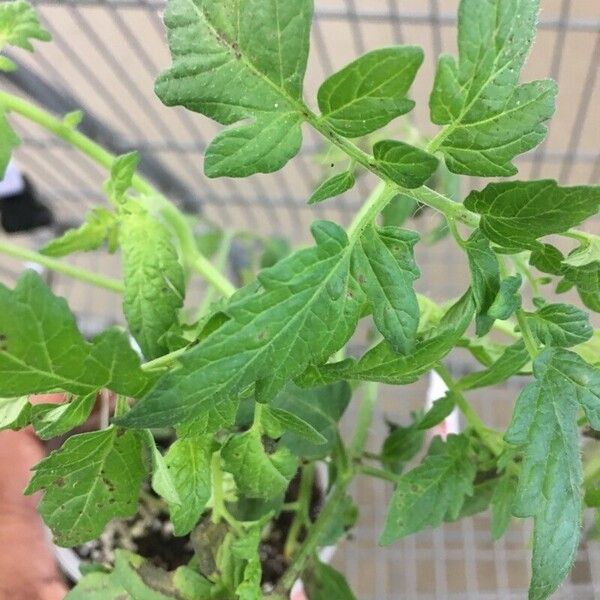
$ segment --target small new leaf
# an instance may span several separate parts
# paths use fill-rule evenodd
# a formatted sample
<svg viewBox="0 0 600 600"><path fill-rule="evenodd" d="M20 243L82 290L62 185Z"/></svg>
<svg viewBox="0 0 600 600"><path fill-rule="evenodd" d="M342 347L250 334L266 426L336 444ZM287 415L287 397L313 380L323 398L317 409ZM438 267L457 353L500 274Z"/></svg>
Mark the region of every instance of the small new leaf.
<svg viewBox="0 0 600 600"><path fill-rule="evenodd" d="M445 418L451 414L456 404L455 394L451 392L447 392L444 396L434 401L433 405L418 423L416 427L420 430L425 430L430 429L442 422Z"/></svg>
<svg viewBox="0 0 600 600"><path fill-rule="evenodd" d="M380 543L387 544L428 527L436 527L447 519L453 520L458 516L466 497L473 494L473 484L476 468L469 458L470 448L469 439L462 435L450 435L445 443L433 453L429 454L419 466L403 475L399 480L390 505Z"/></svg>
<svg viewBox="0 0 600 600"><path fill-rule="evenodd" d="M259 432L253 429L246 432L232 437L226 444L221 452L225 470L232 473L239 491L244 496L250 498L262 498L269 499L284 492L297 469L297 459L287 448L280 446L272 454L268 454L265 449Z"/></svg>
<svg viewBox="0 0 600 600"><path fill-rule="evenodd" d="M345 171L331 177L319 185L318 187L308 200L308 204L310 205L319 203L327 199L340 195L349 190L355 185L355 178L352 171Z"/></svg>
<svg viewBox="0 0 600 600"><path fill-rule="evenodd" d="M522 278L520 274L512 275L504 279L500 283L500 288L498 294L488 311L489 316L494 319L505 320L511 317L521 306L522 302L522 298L519 292L522 284Z"/></svg>
<svg viewBox="0 0 600 600"><path fill-rule="evenodd" d="M100 248L105 241L109 238L113 229L116 225L117 220L115 215L104 208L99 207L93 209L87 214L84 222L79 228L66 231L61 237L52 240L43 247L40 252L49 256L58 257L65 256L80 251L91 251Z"/></svg>
<svg viewBox="0 0 600 600"><path fill-rule="evenodd" d="M228 125L247 120L251 121L226 130L217 136L205 151L204 172L210 177L243 177L260 172L268 173L279 169L298 152L302 141L301 124L303 119L302 88L309 47L309 34L312 15L312 0L276 0L266 3L262 0L250 0L225 4L204 0L169 0L164 18L174 65L159 76L156 83L156 93L167 106L181 105L207 116L224 125Z"/></svg>
<svg viewBox="0 0 600 600"><path fill-rule="evenodd" d="M9 2L4 2L0 7L0 51L7 45L12 45L33 52L34 49L31 40L36 39L42 41L49 41L51 36L41 25L33 7L26 0L17 0Z"/></svg>
<svg viewBox="0 0 600 600"><path fill-rule="evenodd" d="M585 186L569 187L560 187L553 179L527 182L510 181L490 184L482 190L471 192L464 202L466 208L481 215L480 228L483 234L490 240L504 247L535 250L541 246L537 239L546 235L562 233L575 226L597 213L600 208L600 187Z"/></svg>
<svg viewBox="0 0 600 600"><path fill-rule="evenodd" d="M432 122L446 126L434 143L433 149L438 149L444 154L449 170L455 173L478 176L509 176L518 173L511 161L517 156L533 148L544 139L547 129L544 122L554 114L557 86L553 81L545 80L519 85L520 72L533 41L540 0L462 0L459 10L458 23L459 62L449 55L440 56L430 104Z"/></svg>
<svg viewBox="0 0 600 600"><path fill-rule="evenodd" d="M363 136L378 130L395 118L412 110L415 103L406 96L423 61L423 52L421 48L412 46L401 46L374 50L360 57L327 79L321 86L318 92L318 102L323 118L337 133L350 138Z"/></svg>
<svg viewBox="0 0 600 600"><path fill-rule="evenodd" d="M52 453L34 467L34 474L25 492L31 494L39 490L45 491L39 510L47 525L52 529L57 543L63 546L73 546L99 536L108 521L117 517L131 517L136 511L138 494L145 473L138 436L133 432L120 432L114 426L104 430L70 437L61 449Z"/></svg>
<svg viewBox="0 0 600 600"><path fill-rule="evenodd" d="M533 572L529 595L531 600L543 600L553 593L567 574L574 560L579 541L582 509L582 472L577 421L579 407L583 408L593 428L600 429L600 369L591 366L576 354L559 348L547 348L534 361L534 382L525 387L518 398L511 424L504 437L508 443L525 447L513 513L517 517L534 517L534 533L532 567Z"/></svg>
<svg viewBox="0 0 600 600"><path fill-rule="evenodd" d="M292 412L271 406L268 406L266 409L269 415L275 419L279 424L283 431L288 431L313 444L322 445L326 443L326 438L320 433L309 423Z"/></svg>
<svg viewBox="0 0 600 600"><path fill-rule="evenodd" d="M147 359L152 359L169 352L161 337L177 322L179 311L183 305L185 290L184 272L168 231L162 223L147 213L133 213L121 216L119 237L123 257L125 290L123 300L123 309L129 328Z"/></svg>
<svg viewBox="0 0 600 600"><path fill-rule="evenodd" d="M400 186L408 188L417 188L421 186L431 177L438 167L438 159L423 150L402 142L389 140L383 140L376 143L373 148L374 158L379 170Z"/></svg>
<svg viewBox="0 0 600 600"><path fill-rule="evenodd" d="M419 238L417 233L394 228L379 230L372 226L368 226L361 236L354 254L356 264L354 269L356 276L366 293L377 329L398 353L407 354L414 348L419 322L419 307L413 285L414 280L420 275L414 261L413 248Z"/></svg>
<svg viewBox="0 0 600 600"><path fill-rule="evenodd" d="M124 203L127 192L132 184L132 180L140 160L139 153L135 151L116 157L111 168L110 177L104 184L104 190L107 196L114 205L118 206Z"/></svg>
<svg viewBox="0 0 600 600"><path fill-rule="evenodd" d="M142 433L150 453L152 468L151 486L154 492L168 502L170 506L181 506L182 502L179 496L177 488L173 480L165 459L157 446L153 435L151 431L147 430Z"/></svg>

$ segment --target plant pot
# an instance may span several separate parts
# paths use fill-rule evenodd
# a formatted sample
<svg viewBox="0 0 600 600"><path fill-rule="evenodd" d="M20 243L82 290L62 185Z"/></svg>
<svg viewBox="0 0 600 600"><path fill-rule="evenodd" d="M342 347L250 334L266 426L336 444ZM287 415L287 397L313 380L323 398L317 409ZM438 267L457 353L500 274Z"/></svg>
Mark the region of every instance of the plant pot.
<svg viewBox="0 0 600 600"><path fill-rule="evenodd" d="M131 548L131 539L124 536L120 538L121 546L117 543L111 544L113 540L118 538L117 532L137 527L145 520L141 514L145 509L139 511L135 518L125 521L115 521L99 539L89 543L80 545L77 549L65 548L54 545L54 554L60 569L67 580L74 586L82 578L81 567L88 561L84 557L89 550L91 561L97 560L101 548L104 552L107 545L111 545L112 549L122 548L135 551L157 565L170 570L187 562L187 552L192 550L185 550L185 538L176 538L170 535L169 539L175 542L172 546L173 551L177 553L177 547L181 549L182 554L180 563L170 561L167 556L154 556L140 548ZM317 500L313 500L313 508L317 508L324 497L327 489L328 473L326 465L322 463L316 463L317 474L314 485L317 492ZM290 600L306 600L302 580L297 580L290 593ZM335 546L322 547L318 554L321 561L327 563L331 560L335 552ZM143 539L141 546L146 548L150 546L149 539L154 534L149 533L147 537L137 539ZM170 523L166 520L154 525L168 529ZM164 543L159 543L155 545L164 550ZM156 536L164 532L154 529ZM111 541L106 541L106 535L112 536ZM142 503L143 508L147 505Z"/></svg>

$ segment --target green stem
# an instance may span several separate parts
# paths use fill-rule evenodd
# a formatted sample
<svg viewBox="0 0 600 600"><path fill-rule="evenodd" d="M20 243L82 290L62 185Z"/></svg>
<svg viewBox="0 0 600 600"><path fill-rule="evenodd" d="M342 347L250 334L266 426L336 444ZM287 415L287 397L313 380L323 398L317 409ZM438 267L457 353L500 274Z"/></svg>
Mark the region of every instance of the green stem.
<svg viewBox="0 0 600 600"><path fill-rule="evenodd" d="M115 280L81 268L76 267L36 252L21 247L6 241L0 239L0 253L38 264L53 271L64 274L97 287L105 289L114 292L121 293L125 290L122 281Z"/></svg>
<svg viewBox="0 0 600 600"><path fill-rule="evenodd" d="M532 360L536 358L539 353L539 349L527 322L525 312L521 309L516 310L516 316L517 320L525 346Z"/></svg>
<svg viewBox="0 0 600 600"><path fill-rule="evenodd" d="M284 558L288 561L293 557L302 527L309 525L310 520L309 513L315 474L315 463L309 463L302 467L302 472L298 497L298 507L296 511L291 525L289 529L287 538L284 547Z"/></svg>
<svg viewBox="0 0 600 600"><path fill-rule="evenodd" d="M366 465L361 465L357 467L358 473L364 475L373 477L384 480L389 481L393 483L397 483L400 477L400 475L381 469L373 467Z"/></svg>
<svg viewBox="0 0 600 600"><path fill-rule="evenodd" d="M391 200L397 195L397 191L391 186L384 182L380 182L375 188L354 218L347 231L351 243L357 240L368 225L373 222L376 217Z"/></svg>
<svg viewBox="0 0 600 600"><path fill-rule="evenodd" d="M143 195L151 196L159 202L161 212L166 221L172 226L179 240L189 265L209 283L218 289L223 295L228 296L235 291L234 287L196 248L192 233L183 214L144 178L135 174L132 180L132 188ZM65 125L63 121L23 99L5 92L0 92L0 105L7 111L18 113L39 125L75 147L94 161L108 170L110 170L116 157L86 136L74 129Z"/></svg>
<svg viewBox="0 0 600 600"><path fill-rule="evenodd" d="M179 357L185 353L188 349L188 347L184 347L159 357L155 359L142 364L141 368L146 371L155 370L168 367Z"/></svg>
<svg viewBox="0 0 600 600"><path fill-rule="evenodd" d="M212 456L211 463L212 491L213 497L213 507L211 516L212 522L216 524L222 519L226 521L237 534L242 534L242 529L239 522L230 514L225 505L223 490L223 478L221 464L221 458L220 451L215 451Z"/></svg>
<svg viewBox="0 0 600 600"><path fill-rule="evenodd" d="M368 436L369 430L373 417L378 394L379 384L375 382L368 382L365 387L365 391L359 409L356 426L349 448L350 457L354 457L362 455Z"/></svg>
<svg viewBox="0 0 600 600"><path fill-rule="evenodd" d="M435 369L455 398L457 406L464 416L470 428L473 429L484 442L495 456L499 456L502 452L504 448L502 441L498 439L498 434L486 426L466 399L454 380L447 368L443 364L438 364Z"/></svg>

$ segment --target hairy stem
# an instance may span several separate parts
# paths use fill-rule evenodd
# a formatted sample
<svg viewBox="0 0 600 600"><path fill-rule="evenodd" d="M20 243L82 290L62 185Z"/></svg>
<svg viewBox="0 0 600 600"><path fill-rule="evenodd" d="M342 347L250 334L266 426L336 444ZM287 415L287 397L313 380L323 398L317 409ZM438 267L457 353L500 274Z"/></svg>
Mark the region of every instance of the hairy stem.
<svg viewBox="0 0 600 600"><path fill-rule="evenodd" d="M349 448L350 456L354 457L362 455L368 437L369 429L371 425L378 396L379 384L375 382L368 382L365 386L365 391L359 409L356 427Z"/></svg>
<svg viewBox="0 0 600 600"><path fill-rule="evenodd" d="M293 556L302 527L309 525L309 513L315 474L315 463L308 463L302 467L300 486L298 495L297 508L291 525L289 529L286 541L284 547L284 558L289 561Z"/></svg>
<svg viewBox="0 0 600 600"><path fill-rule="evenodd" d="M539 353L539 349L534 337L528 324L525 313L521 308L516 311L516 316L517 320L525 346L532 360L536 358Z"/></svg>
<svg viewBox="0 0 600 600"><path fill-rule="evenodd" d="M121 293L125 290L122 282L101 275L63 262L31 250L26 249L4 240L0 240L0 253L34 263L38 264L53 271L60 273L90 284L113 292Z"/></svg>
<svg viewBox="0 0 600 600"><path fill-rule="evenodd" d="M132 180L132 187L141 194L151 196L160 203L160 211L167 222L171 225L179 240L189 265L209 283L226 296L231 295L235 290L234 286L199 252L194 242L193 235L183 214L144 178L135 174ZM91 159L109 171L116 157L86 136L71 127L65 125L63 121L23 99L5 92L0 92L0 104L5 110L17 113L42 127L74 146Z"/></svg>
<svg viewBox="0 0 600 600"><path fill-rule="evenodd" d="M380 182L373 191L354 218L347 231L350 241L352 242L357 240L368 225L373 222L376 217L391 200L397 195L397 191L391 186L384 182Z"/></svg>

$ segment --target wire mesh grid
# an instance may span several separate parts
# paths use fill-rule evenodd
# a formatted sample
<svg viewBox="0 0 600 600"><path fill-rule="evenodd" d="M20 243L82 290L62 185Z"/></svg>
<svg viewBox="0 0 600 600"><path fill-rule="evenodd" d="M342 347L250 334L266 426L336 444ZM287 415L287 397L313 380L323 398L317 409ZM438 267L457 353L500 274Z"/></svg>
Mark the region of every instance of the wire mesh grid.
<svg viewBox="0 0 600 600"><path fill-rule="evenodd" d="M361 177L355 190L315 208L306 206L306 198L327 172L338 167L339 157L329 151L312 131L305 129L302 153L277 174L240 179L209 180L202 174L202 153L218 129L206 119L180 109L166 109L153 95L153 79L170 62L161 20L164 0L33 0L55 41L31 55L12 55L21 67L15 74L2 75L2 85L61 114L81 107L86 113L82 129L114 152L140 149L144 173L164 192L187 209L201 213L220 226L288 237L295 243L306 242L311 220L324 217L346 224L373 184L371 177ZM386 600L402 598L525 598L529 571L529 524L516 522L502 541L492 545L486 514L417 535L383 549L376 546L391 489L385 483L360 480L353 491L361 509L361 520L351 539L342 545L333 561L346 572L359 598ZM556 177L561 183L599 183L600 161L597 139L600 132L600 3L590 0L542 0L538 40L524 74L524 80L551 76L560 86L557 112L544 144L518 160L520 178ZM414 126L427 135L434 131L428 120L427 100L438 54L456 51L456 0L316 0L309 66L305 89L306 98L313 98L320 81L364 51L400 42L423 46L427 57L412 90L418 106L409 118L391 125L388 135L401 135ZM23 141L16 158L63 223L77 224L86 210L105 202L100 186L107 174L69 147L28 124L17 123ZM454 297L466 287L469 275L453 244L443 241L435 246L421 246L417 257L423 274L418 289L439 301ZM119 298L55 276L51 285L64 296L89 329L120 320ZM556 598L600 598L600 546L583 541L572 573ZM377 450L385 433L384 414L397 421L408 420L410 412L424 405L424 385L385 389L370 441ZM519 387L503 386L474 399L485 421L494 426L505 426ZM99 253L74 257L72 263L111 275L119 275L119 258ZM0 280L12 281L23 267L16 260L0 259ZM459 356L453 358L455 369L469 369L469 361ZM464 184L463 193L483 183L474 178ZM39 237L18 236L24 244L39 244ZM423 219L414 228L427 228ZM345 421L352 422L352 407Z"/></svg>

